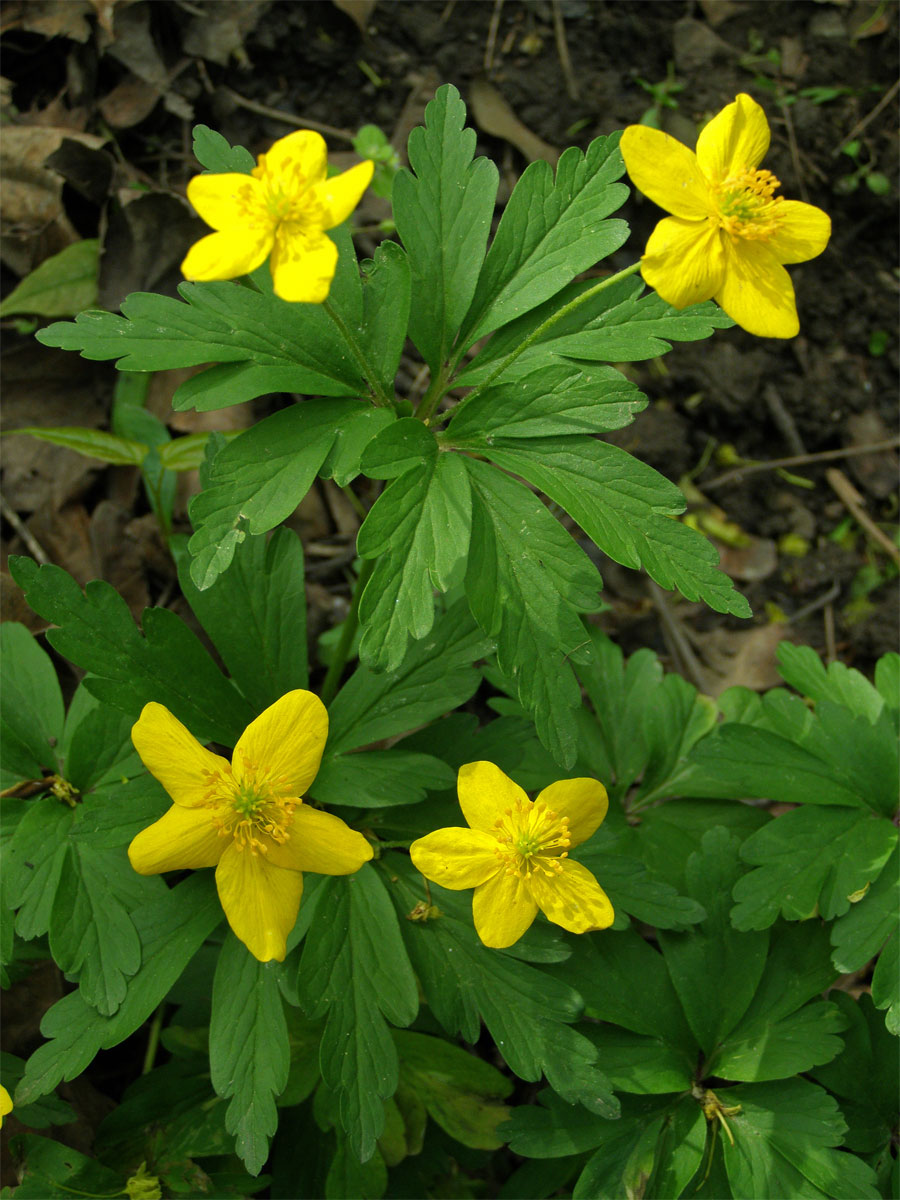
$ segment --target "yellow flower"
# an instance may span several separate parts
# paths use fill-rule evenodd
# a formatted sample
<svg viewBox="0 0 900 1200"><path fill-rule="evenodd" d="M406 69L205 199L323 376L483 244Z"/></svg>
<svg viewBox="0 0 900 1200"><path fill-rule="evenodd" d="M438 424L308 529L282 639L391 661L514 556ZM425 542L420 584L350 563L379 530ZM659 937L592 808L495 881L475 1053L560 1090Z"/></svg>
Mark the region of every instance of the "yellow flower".
<svg viewBox="0 0 900 1200"><path fill-rule="evenodd" d="M224 912L233 932L259 961L284 960L287 938L296 922L302 893L302 871L334 875L354 873L373 855L370 843L338 818L302 803L301 794L316 777L327 736L329 715L321 701L309 691L295 690L281 697L246 728L237 743L231 762L203 747L163 705L147 703L132 730L132 740L144 764L175 801L165 815L134 838L127 853L135 870L145 875L186 868L216 867L216 884Z"/></svg>
<svg viewBox="0 0 900 1200"><path fill-rule="evenodd" d="M608 799L604 786L591 778L558 781L543 790L534 802L492 762L477 762L461 766L458 777L458 793L461 809L470 828L443 828L415 841L409 849L413 863L424 876L446 888L456 890L474 887L473 916L476 930L484 945L500 949L514 944L531 925L539 909L552 921L575 934L608 927L615 919L612 905L592 874L584 866L568 858L569 848L585 841L595 832L607 813Z"/></svg>
<svg viewBox="0 0 900 1200"><path fill-rule="evenodd" d="M770 171L758 169L770 142L769 126L762 108L748 95L741 94L706 125L699 135L696 153L661 131L642 126L628 126L619 143L629 175L639 190L672 215L658 223L647 244L641 267L642 278L676 309L713 298L741 327L758 336L786 338L796 336L799 326L792 283L782 264L807 261L821 253L830 238L831 220L820 208L774 195L781 184Z"/></svg>
<svg viewBox="0 0 900 1200"><path fill-rule="evenodd" d="M0 1127L2 1127L3 1118L9 1114L13 1108L12 1100L6 1088L0 1085Z"/></svg>
<svg viewBox="0 0 900 1200"><path fill-rule="evenodd" d="M286 301L320 303L326 299L336 269L338 250L324 231L342 223L355 208L372 177L374 163L368 160L330 179L326 177L326 143L317 132L301 130L278 140L250 173L201 174L190 180L186 196L204 221L216 231L197 242L188 253L180 268L187 279L197 281L225 281L254 271L271 254L271 270L275 293Z"/></svg>

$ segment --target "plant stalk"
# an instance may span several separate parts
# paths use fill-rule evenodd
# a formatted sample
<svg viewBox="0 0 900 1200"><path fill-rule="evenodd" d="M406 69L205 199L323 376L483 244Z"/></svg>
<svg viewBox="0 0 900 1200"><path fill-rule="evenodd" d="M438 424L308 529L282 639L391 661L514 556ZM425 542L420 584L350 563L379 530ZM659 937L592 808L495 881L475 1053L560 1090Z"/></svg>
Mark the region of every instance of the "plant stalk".
<svg viewBox="0 0 900 1200"><path fill-rule="evenodd" d="M323 302L322 307L339 329L369 386L373 402L377 407L393 407L393 400L382 387L356 339L344 320L327 299Z"/></svg>
<svg viewBox="0 0 900 1200"><path fill-rule="evenodd" d="M335 695L359 625L359 606L362 594L374 569L375 560L362 560L354 590L349 612L343 624L340 638L320 691L320 698L327 707Z"/></svg>

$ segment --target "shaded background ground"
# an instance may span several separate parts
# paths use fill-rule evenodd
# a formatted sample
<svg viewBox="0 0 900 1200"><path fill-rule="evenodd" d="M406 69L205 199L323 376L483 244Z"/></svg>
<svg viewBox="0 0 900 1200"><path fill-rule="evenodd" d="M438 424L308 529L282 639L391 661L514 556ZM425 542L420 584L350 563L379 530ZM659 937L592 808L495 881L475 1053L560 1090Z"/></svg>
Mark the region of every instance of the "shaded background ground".
<svg viewBox="0 0 900 1200"><path fill-rule="evenodd" d="M629 651L650 644L706 691L775 684L774 645L785 635L865 669L897 642L897 452L885 449L789 467L793 479L771 470L733 475L735 463L850 451L895 437L897 392L896 129L898 7L883 3L582 0L459 0L258 2L254 0L28 0L3 6L4 195L2 255L4 295L42 260L81 238L101 238L99 304L112 309L132 290L174 291L184 250L203 231L182 197L193 171L190 127L203 121L257 153L298 125L324 126L338 160L361 125L380 125L401 154L437 84L453 81L468 102L481 149L501 166L501 204L528 161L641 120L655 121L684 141L740 90L764 104L774 130L769 165L788 194L820 205L834 218L833 241L820 259L794 269L802 334L790 342L759 341L735 329L627 370L652 400L647 412L614 439L688 489L695 521L717 535L724 563L751 600L755 621L743 624L660 594L642 577L603 560L607 629ZM136 614L149 602L184 610L172 565L132 468L102 466L29 438L5 442L3 553L33 553L67 568L81 582L104 576L123 592ZM24 312L4 321L3 364L6 428L35 424L107 427L117 372L35 343L35 322ZM343 618L358 517L343 495L328 482L317 487L291 520L307 545L312 634ZM169 400L185 373L168 371L153 378L147 404L177 432L245 426L283 399L217 413L171 415ZM34 1048L38 1018L60 984L55 974L23 998L23 1012L8 1014L21 1053ZM627 265L659 216L651 204L633 196L625 211L635 236L602 270ZM117 1088L114 1062L110 1078L80 1083L88 1146L92 1108ZM370 250L387 209L373 196L359 213L363 247ZM9 586L4 615L42 627ZM403 365L403 386L419 393L424 382L412 350ZM185 477L179 507L185 531L185 502L195 481Z"/></svg>

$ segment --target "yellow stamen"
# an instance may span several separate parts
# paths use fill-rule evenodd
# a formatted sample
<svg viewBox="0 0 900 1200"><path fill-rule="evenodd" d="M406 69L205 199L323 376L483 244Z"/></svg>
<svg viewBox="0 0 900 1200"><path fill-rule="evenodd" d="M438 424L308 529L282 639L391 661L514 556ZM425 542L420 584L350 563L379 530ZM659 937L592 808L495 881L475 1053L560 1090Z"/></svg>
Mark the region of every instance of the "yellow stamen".
<svg viewBox="0 0 900 1200"><path fill-rule="evenodd" d="M780 182L769 170L744 168L713 186L714 213L712 218L723 230L734 238L742 238L752 240L767 240L777 229L780 222L780 207L783 199L773 194L781 186Z"/></svg>
<svg viewBox="0 0 900 1200"><path fill-rule="evenodd" d="M287 781L248 761L244 754L240 781L230 772L209 772L206 777L205 806L212 810L212 821L220 837L232 837L238 850L250 849L251 854L268 854L271 841L281 845L289 840L294 811L303 800L285 793Z"/></svg>
<svg viewBox="0 0 900 1200"><path fill-rule="evenodd" d="M542 803L535 804L518 800L514 808L507 809L504 816L495 821L493 831L498 844L494 851L499 861L505 864L507 875L528 879L539 873L551 877L562 872L561 860L566 858L571 844L567 817L562 817Z"/></svg>

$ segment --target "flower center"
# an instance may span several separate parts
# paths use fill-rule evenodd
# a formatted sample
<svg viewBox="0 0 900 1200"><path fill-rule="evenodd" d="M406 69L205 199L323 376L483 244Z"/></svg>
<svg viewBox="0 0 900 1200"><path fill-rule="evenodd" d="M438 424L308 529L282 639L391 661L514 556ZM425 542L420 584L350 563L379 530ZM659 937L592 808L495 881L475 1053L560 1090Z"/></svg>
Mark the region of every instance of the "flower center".
<svg viewBox="0 0 900 1200"><path fill-rule="evenodd" d="M539 872L551 877L562 872L561 860L567 857L571 842L567 817L562 817L542 803L534 804L517 800L515 807L506 809L504 816L495 821L493 828L498 845L494 852L506 868L506 874L528 879Z"/></svg>
<svg viewBox="0 0 900 1200"><path fill-rule="evenodd" d="M714 219L723 230L732 236L753 240L767 240L776 230L780 222L782 198L773 194L781 186L780 181L768 170L744 168L713 186L715 213Z"/></svg>
<svg viewBox="0 0 900 1200"><path fill-rule="evenodd" d="M282 845L289 840L294 810L303 800L285 793L287 781L250 762L243 756L241 779L219 772L210 772L207 776L208 787L205 796L206 806L213 810L212 819L220 837L231 836L238 850L248 848L252 854L268 854L270 840Z"/></svg>
<svg viewBox="0 0 900 1200"><path fill-rule="evenodd" d="M260 213L268 224L275 227L284 222L294 222L302 226L323 225L324 213L321 203L310 188L310 182L298 163L287 161L279 172L271 171L266 164L266 156L262 155L251 174L262 182L265 191Z"/></svg>

